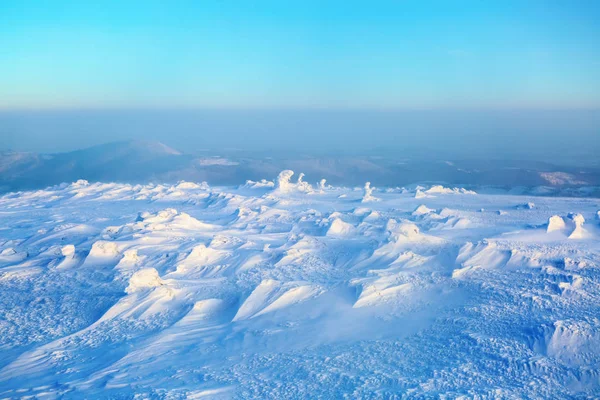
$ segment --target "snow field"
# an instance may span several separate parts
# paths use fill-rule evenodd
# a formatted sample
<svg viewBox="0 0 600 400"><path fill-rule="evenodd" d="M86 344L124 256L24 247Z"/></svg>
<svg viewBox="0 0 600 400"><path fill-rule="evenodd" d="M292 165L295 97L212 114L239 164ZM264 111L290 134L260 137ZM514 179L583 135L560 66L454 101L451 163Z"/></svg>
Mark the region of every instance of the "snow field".
<svg viewBox="0 0 600 400"><path fill-rule="evenodd" d="M273 181L250 182L239 187L213 187L184 181L177 185L141 185L77 182L31 192L8 193L0 198L0 397L34 397L245 398L431 398L544 398L597 397L600 392L600 235L598 199L549 198L499 195L482 195L459 188L419 187L415 189L345 188L306 183L302 174L294 183L292 171L284 171Z"/></svg>

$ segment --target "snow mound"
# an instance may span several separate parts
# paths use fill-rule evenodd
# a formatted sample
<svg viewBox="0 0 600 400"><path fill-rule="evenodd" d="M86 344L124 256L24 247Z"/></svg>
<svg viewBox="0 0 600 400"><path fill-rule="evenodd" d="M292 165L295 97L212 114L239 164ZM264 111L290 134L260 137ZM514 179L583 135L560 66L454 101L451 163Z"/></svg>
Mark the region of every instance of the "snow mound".
<svg viewBox="0 0 600 400"><path fill-rule="evenodd" d="M319 286L305 284L294 282L283 283L272 279L268 279L261 282L244 302L234 317L232 321L240 321L253 318L291 306L305 301L320 295L322 291Z"/></svg>
<svg viewBox="0 0 600 400"><path fill-rule="evenodd" d="M135 272L129 280L129 285L124 291L129 294L145 289L152 288L164 285L164 281L160 277L157 270L153 268L146 268Z"/></svg>
<svg viewBox="0 0 600 400"><path fill-rule="evenodd" d="M319 182L317 187L320 192L322 193L326 190L332 187L326 184L326 179L321 179Z"/></svg>
<svg viewBox="0 0 600 400"><path fill-rule="evenodd" d="M176 186L176 188L181 190L184 189L204 190L208 190L210 189L207 183L203 182L199 184L197 183L184 181L180 181Z"/></svg>
<svg viewBox="0 0 600 400"><path fill-rule="evenodd" d="M560 231L566 228L565 222L564 221L562 217L555 215L551 217L550 217L548 221L547 228L547 232L550 233L556 231Z"/></svg>
<svg viewBox="0 0 600 400"><path fill-rule="evenodd" d="M452 229L466 229L472 227L473 223L470 219L462 217L453 216L448 218L443 222L438 223L435 227L435 229L445 230Z"/></svg>
<svg viewBox="0 0 600 400"><path fill-rule="evenodd" d="M105 241L96 241L93 245L85 262L93 260L97 261L114 259L115 257L119 256L119 249L117 243L113 242Z"/></svg>
<svg viewBox="0 0 600 400"><path fill-rule="evenodd" d="M20 252L15 249L11 247L7 247L0 252L0 263L10 263L23 261L28 256L27 252L22 251Z"/></svg>
<svg viewBox="0 0 600 400"><path fill-rule="evenodd" d="M436 185L424 191L425 194L451 194L456 193L456 191L452 189L444 187L445 186L440 185Z"/></svg>
<svg viewBox="0 0 600 400"><path fill-rule="evenodd" d="M363 288L356 302L354 303L353 308L373 307L390 302L401 295L407 297L414 289L414 285L410 283L395 284L397 281L397 276L391 276L387 277L383 277L372 282L371 282Z"/></svg>
<svg viewBox="0 0 600 400"><path fill-rule="evenodd" d="M366 182L364 188L364 192L362 200L363 203L378 201L380 200L372 195L374 190L373 186L372 188L370 182Z"/></svg>
<svg viewBox="0 0 600 400"><path fill-rule="evenodd" d="M485 268L485 269L500 268L506 265L510 259L511 255L511 251L500 249L496 242L484 240L476 244L469 242L462 246L456 258L456 262L461 265L461 268L455 269L452 274L452 278L461 278L478 269Z"/></svg>
<svg viewBox="0 0 600 400"><path fill-rule="evenodd" d="M380 213L377 211L371 211L363 218L363 222L373 222L381 218L381 213Z"/></svg>
<svg viewBox="0 0 600 400"><path fill-rule="evenodd" d="M590 322L585 321L559 320L554 323L554 329L547 344L547 354L571 365L587 365L586 358L592 355L596 356L600 355L600 324L597 320L593 326Z"/></svg>
<svg viewBox="0 0 600 400"><path fill-rule="evenodd" d="M296 188L297 190L302 192L309 193L313 192L313 189L311 185L306 182L302 181L305 175L304 173L300 173L296 184Z"/></svg>
<svg viewBox="0 0 600 400"><path fill-rule="evenodd" d="M436 246L445 242L444 239L435 236L422 233L417 225L411 222L403 221L399 223L393 219L389 219L385 226L385 230L388 234L388 243L391 247L388 249L381 248L377 250L395 252L399 249L412 245L419 246Z"/></svg>
<svg viewBox="0 0 600 400"><path fill-rule="evenodd" d="M257 181L247 180L245 184L241 187L253 189L274 188L275 187L275 183L273 181L269 181L265 179L260 180L262 181Z"/></svg>
<svg viewBox="0 0 600 400"><path fill-rule="evenodd" d="M585 221L584 217L580 214L576 214L571 217L571 218L573 222L575 225L575 227L571 234L570 234L568 238L571 239L581 239L585 237L586 236L586 232L584 228L583 229L583 225Z"/></svg>
<svg viewBox="0 0 600 400"><path fill-rule="evenodd" d="M431 209L424 205L420 205L413 211L412 215L415 216L420 216L428 214L433 213L437 210L433 209Z"/></svg>
<svg viewBox="0 0 600 400"><path fill-rule="evenodd" d="M279 173L275 182L275 189L281 192L286 192L291 190L294 186L290 181L294 173L292 170L284 170Z"/></svg>
<svg viewBox="0 0 600 400"><path fill-rule="evenodd" d="M535 204L532 202L528 202L523 204L515 206L516 209L528 209L530 210L535 208Z"/></svg>
<svg viewBox="0 0 600 400"><path fill-rule="evenodd" d="M363 207L356 207L352 212L353 215L360 216L365 216L372 212L371 208ZM338 213L336 214L340 215L342 214Z"/></svg>
<svg viewBox="0 0 600 400"><path fill-rule="evenodd" d="M335 218L332 222L326 234L328 236L345 236L352 235L355 229L353 225L343 221L339 218Z"/></svg>
<svg viewBox="0 0 600 400"><path fill-rule="evenodd" d="M90 185L88 181L83 179L81 179L74 182L69 186L73 189L82 188L86 187Z"/></svg>
<svg viewBox="0 0 600 400"><path fill-rule="evenodd" d="M441 185L435 185L430 188L421 192L423 196L424 195L451 194L476 194L476 191L469 190L462 188L447 188Z"/></svg>
<svg viewBox="0 0 600 400"><path fill-rule="evenodd" d="M137 222L141 224L145 229L158 231L159 230L194 230L209 231L217 228L213 225L204 223L184 212L179 212L173 208L169 208L153 214L145 212L140 214L137 219Z"/></svg>
<svg viewBox="0 0 600 400"><path fill-rule="evenodd" d="M0 256L11 256L17 253L15 249L11 247L9 247L4 249L0 252Z"/></svg>
<svg viewBox="0 0 600 400"><path fill-rule="evenodd" d="M177 264L176 273L181 274L187 274L194 273L195 276L208 277L213 277L226 270L226 265L222 262L231 254L227 251L214 249L210 247L206 247L203 243L194 247L190 253L181 262Z"/></svg>
<svg viewBox="0 0 600 400"><path fill-rule="evenodd" d="M120 260L119 265L124 265L128 264L130 265L138 263L141 259L138 253L137 249L129 249L124 252L123 255L122 259Z"/></svg>
<svg viewBox="0 0 600 400"><path fill-rule="evenodd" d="M282 170L279 174L275 182L274 189L275 192L281 194L293 192L313 193L314 191L311 185L303 181L304 173L300 173L296 183L292 183L291 179L295 172L291 170Z"/></svg>
<svg viewBox="0 0 600 400"><path fill-rule="evenodd" d="M419 227L418 226L412 223L405 222L395 226L392 231L395 233L401 234L401 235L405 236L410 239L415 239L421 236Z"/></svg>
<svg viewBox="0 0 600 400"><path fill-rule="evenodd" d="M75 253L75 246L73 245L66 245L61 248L61 254L66 257L73 257Z"/></svg>

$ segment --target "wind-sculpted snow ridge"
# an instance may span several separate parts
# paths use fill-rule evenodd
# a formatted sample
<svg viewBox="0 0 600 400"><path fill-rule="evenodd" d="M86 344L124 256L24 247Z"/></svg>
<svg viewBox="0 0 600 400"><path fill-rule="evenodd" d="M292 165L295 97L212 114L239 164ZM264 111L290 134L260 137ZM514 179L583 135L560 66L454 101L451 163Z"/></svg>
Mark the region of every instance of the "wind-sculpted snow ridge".
<svg viewBox="0 0 600 400"><path fill-rule="evenodd" d="M175 185L136 185L79 181L36 191L7 193L0 200L0 398L532 398L597 398L600 394L600 229L597 199L544 198L508 195L490 195L436 186L415 188L333 187L321 180L313 186L287 169L275 178L234 187L211 187L204 183L182 182Z"/></svg>

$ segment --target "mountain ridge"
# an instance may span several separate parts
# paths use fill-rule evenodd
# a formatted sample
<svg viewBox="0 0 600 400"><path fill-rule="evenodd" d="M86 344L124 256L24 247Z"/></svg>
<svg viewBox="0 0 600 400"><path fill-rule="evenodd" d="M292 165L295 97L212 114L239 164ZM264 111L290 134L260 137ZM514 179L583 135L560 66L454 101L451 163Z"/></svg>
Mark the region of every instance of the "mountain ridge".
<svg viewBox="0 0 600 400"><path fill-rule="evenodd" d="M282 155L275 152L271 157L249 152L229 152L196 154L183 152L157 141L130 140L107 143L73 151L58 153L41 153L6 151L0 153L0 192L44 188L52 185L84 179L90 181L104 181L134 183L174 183L181 180L196 181L206 181L213 185L239 185L248 180L271 178L284 169L303 170L308 180L324 177L334 185L361 186L368 180L378 186L394 187L428 183L459 185L472 188L491 187L515 191L525 187L533 194L591 196L600 195L600 167L581 168L555 165L550 162L502 160L463 160L425 159L404 154L397 157L351 156Z"/></svg>

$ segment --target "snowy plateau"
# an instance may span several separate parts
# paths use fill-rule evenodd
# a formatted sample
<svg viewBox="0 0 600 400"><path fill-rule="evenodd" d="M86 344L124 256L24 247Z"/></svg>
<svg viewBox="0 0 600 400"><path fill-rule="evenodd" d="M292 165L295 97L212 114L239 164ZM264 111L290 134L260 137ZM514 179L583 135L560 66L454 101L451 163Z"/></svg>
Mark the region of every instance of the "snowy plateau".
<svg viewBox="0 0 600 400"><path fill-rule="evenodd" d="M383 188L367 183L357 188L332 187L323 180L312 185L288 170L276 178L227 187L187 182L172 185L74 182L34 191L11 192L0 196L0 398L113 398L122 399L249 398L329 398L556 399L600 397L600 199L594 198L542 197L502 194L478 194L470 190L443 187Z"/></svg>

